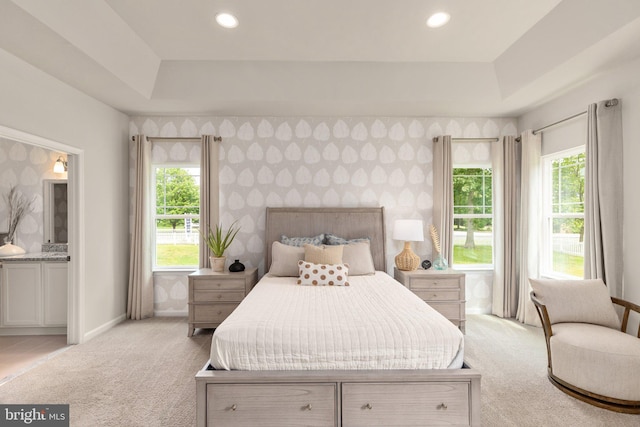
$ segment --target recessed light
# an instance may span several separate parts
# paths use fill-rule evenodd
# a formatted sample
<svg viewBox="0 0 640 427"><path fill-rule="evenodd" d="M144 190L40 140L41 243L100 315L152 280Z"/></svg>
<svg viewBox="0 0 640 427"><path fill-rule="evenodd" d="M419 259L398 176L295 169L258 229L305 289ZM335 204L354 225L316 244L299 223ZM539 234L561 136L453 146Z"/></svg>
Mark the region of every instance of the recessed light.
<svg viewBox="0 0 640 427"><path fill-rule="evenodd" d="M448 23L450 19L450 15L448 13L444 12L439 12L430 16L427 21L427 25L431 28L438 28L443 26L447 23Z"/></svg>
<svg viewBox="0 0 640 427"><path fill-rule="evenodd" d="M218 13L215 17L217 23L221 26L225 28L236 28L238 25L238 19L233 15L229 13L224 12L222 13Z"/></svg>

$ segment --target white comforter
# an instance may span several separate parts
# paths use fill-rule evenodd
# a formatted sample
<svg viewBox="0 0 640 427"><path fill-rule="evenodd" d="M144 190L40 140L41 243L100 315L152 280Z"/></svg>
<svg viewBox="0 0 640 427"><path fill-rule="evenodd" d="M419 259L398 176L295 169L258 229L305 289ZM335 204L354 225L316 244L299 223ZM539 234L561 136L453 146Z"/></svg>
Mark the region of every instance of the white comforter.
<svg viewBox="0 0 640 427"><path fill-rule="evenodd" d="M234 312L214 331L211 348L211 364L215 369L238 370L311 370L344 369L427 369L460 368L462 364L464 339L458 328L386 273L376 271L376 275L349 277L349 287L321 286L302 286L294 284L297 278L265 275Z"/></svg>

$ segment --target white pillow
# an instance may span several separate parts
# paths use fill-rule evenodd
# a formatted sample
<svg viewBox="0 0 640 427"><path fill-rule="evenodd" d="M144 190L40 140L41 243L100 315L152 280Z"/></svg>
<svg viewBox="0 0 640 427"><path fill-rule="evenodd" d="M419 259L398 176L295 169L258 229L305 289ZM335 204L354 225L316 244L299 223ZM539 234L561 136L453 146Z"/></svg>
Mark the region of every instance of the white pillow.
<svg viewBox="0 0 640 427"><path fill-rule="evenodd" d="M546 306L551 324L560 323L589 323L608 327L620 330L621 323L612 303L607 287L601 279L579 280L530 279L531 287L536 297Z"/></svg>
<svg viewBox="0 0 640 427"><path fill-rule="evenodd" d="M301 260L298 262L299 272L299 278L297 282L298 285L315 286L349 286L348 278L349 266L345 264L317 264Z"/></svg>
<svg viewBox="0 0 640 427"><path fill-rule="evenodd" d="M370 248L370 244L368 240L362 242L350 243L343 246L342 262L349 265L349 273L351 276L362 275L371 275L375 274L375 267Z"/></svg>
<svg viewBox="0 0 640 427"><path fill-rule="evenodd" d="M274 241L272 245L271 258L271 265L269 269L269 273L275 276L291 277L295 277L299 275L298 268L298 261L305 259L305 252L303 247L291 246Z"/></svg>

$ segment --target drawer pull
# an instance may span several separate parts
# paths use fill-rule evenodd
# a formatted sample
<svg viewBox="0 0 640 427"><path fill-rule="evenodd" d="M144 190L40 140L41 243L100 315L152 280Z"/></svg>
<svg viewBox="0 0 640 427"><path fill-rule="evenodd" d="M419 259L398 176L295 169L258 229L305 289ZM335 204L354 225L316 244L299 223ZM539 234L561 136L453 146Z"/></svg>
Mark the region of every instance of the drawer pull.
<svg viewBox="0 0 640 427"><path fill-rule="evenodd" d="M236 403L235 405L234 403L230 408L231 411L236 411L237 407Z"/></svg>
<svg viewBox="0 0 640 427"><path fill-rule="evenodd" d="M218 313L216 314L221 315L222 313L222 311L218 311Z"/></svg>
<svg viewBox="0 0 640 427"><path fill-rule="evenodd" d="M364 408L362 409L366 409L370 410L372 409L372 405L369 403L368 403L362 407Z"/></svg>
<svg viewBox="0 0 640 427"><path fill-rule="evenodd" d="M222 294L218 294L217 298L220 299L222 298Z"/></svg>
<svg viewBox="0 0 640 427"><path fill-rule="evenodd" d="M447 405L444 403L442 403L436 408L445 410L447 409Z"/></svg>
<svg viewBox="0 0 640 427"><path fill-rule="evenodd" d="M306 410L311 411L312 410L312 406L311 404L307 404L307 405L303 407L303 410Z"/></svg>

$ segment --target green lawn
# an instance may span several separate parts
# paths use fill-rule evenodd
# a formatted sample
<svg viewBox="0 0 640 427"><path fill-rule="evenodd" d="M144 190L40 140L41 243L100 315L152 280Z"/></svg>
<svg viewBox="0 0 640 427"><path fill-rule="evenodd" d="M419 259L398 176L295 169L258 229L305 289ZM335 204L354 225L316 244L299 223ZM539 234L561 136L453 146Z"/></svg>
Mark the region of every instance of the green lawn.
<svg viewBox="0 0 640 427"><path fill-rule="evenodd" d="M159 266L197 266L199 263L199 251L197 245L189 244L167 244L163 245L158 245L156 253L156 264Z"/></svg>
<svg viewBox="0 0 640 427"><path fill-rule="evenodd" d="M477 245L474 249L465 249L464 246L454 246L454 262L457 264L492 264L492 246L481 246Z"/></svg>
<svg viewBox="0 0 640 427"><path fill-rule="evenodd" d="M554 271L578 277L584 277L584 256L579 256L563 254L558 252L554 252L553 261L553 269Z"/></svg>
<svg viewBox="0 0 640 427"><path fill-rule="evenodd" d="M462 246L454 246L454 260L457 265L472 264L492 264L492 250L491 246L477 246L472 250L466 249ZM553 261L553 267L554 271L565 274L578 277L583 277L583 271L584 257L554 252Z"/></svg>

